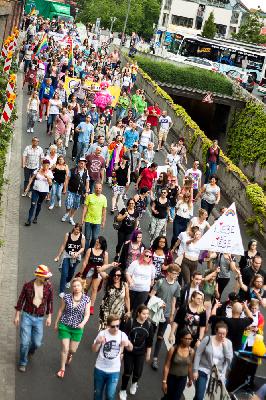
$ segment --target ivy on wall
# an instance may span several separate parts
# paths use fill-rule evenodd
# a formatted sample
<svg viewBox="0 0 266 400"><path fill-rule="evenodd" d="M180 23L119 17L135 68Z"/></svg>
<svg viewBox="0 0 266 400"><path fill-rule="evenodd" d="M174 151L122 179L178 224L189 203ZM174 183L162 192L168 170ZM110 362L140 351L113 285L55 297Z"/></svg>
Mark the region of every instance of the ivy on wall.
<svg viewBox="0 0 266 400"><path fill-rule="evenodd" d="M221 151L220 156L226 166L227 171L236 174L246 187L246 192L247 200L251 203L254 215L253 215L246 221L249 226L257 225L258 230L263 236L264 230L264 223L266 219L266 197L261 187L257 184L252 184L238 166L228 157ZM174 103L173 99L160 87L156 83L149 75L140 68L139 71L145 80L149 82L153 87L153 91L164 99L167 103L175 112L178 117L181 118L184 123L186 129L191 130L193 134L188 145L190 152L193 148L199 136L202 143L202 159L206 160L206 153L208 148L212 142L192 119L187 113L183 107ZM252 109L253 104L248 106Z"/></svg>
<svg viewBox="0 0 266 400"><path fill-rule="evenodd" d="M263 105L252 101L248 101L245 108L237 112L228 131L228 155L237 165L241 160L245 166L257 162L262 166L266 166L266 114Z"/></svg>

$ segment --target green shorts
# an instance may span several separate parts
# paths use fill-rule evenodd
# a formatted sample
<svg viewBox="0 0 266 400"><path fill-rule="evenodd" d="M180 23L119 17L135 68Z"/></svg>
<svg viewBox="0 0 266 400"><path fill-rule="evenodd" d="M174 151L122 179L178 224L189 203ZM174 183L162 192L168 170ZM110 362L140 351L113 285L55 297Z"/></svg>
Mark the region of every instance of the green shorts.
<svg viewBox="0 0 266 400"><path fill-rule="evenodd" d="M83 334L84 328L73 328L66 325L60 322L59 321L58 330L58 335L59 339L69 339L73 341L80 342Z"/></svg>

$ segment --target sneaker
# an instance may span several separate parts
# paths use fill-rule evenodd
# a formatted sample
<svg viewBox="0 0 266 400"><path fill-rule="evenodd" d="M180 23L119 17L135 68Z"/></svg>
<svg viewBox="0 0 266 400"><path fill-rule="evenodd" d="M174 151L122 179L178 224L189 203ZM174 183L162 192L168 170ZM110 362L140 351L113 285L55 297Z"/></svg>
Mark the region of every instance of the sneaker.
<svg viewBox="0 0 266 400"><path fill-rule="evenodd" d="M48 117L46 115L45 118L46 122L48 119Z"/></svg>
<svg viewBox="0 0 266 400"><path fill-rule="evenodd" d="M137 390L138 386L137 382L133 383L132 382L130 389L130 391L129 389L131 395L135 395Z"/></svg>
<svg viewBox="0 0 266 400"><path fill-rule="evenodd" d="M22 197L26 197L27 195L27 193L23 192L22 195Z"/></svg>
<svg viewBox="0 0 266 400"><path fill-rule="evenodd" d="M34 218L32 222L34 223L32 224L37 224L37 218Z"/></svg>
<svg viewBox="0 0 266 400"><path fill-rule="evenodd" d="M66 282L65 288L69 289L70 287L70 282L68 282L67 284Z"/></svg>
<svg viewBox="0 0 266 400"><path fill-rule="evenodd" d="M31 222L30 221L26 221L28 222L25 222L25 226L31 226Z"/></svg>
<svg viewBox="0 0 266 400"><path fill-rule="evenodd" d="M73 226L75 226L75 223L72 217L69 218L69 223Z"/></svg>
<svg viewBox="0 0 266 400"><path fill-rule="evenodd" d="M31 198L32 194L33 193L29 192L27 193L27 197Z"/></svg>
<svg viewBox="0 0 266 400"><path fill-rule="evenodd" d="M66 222L69 217L68 213L67 215L66 213L61 219L62 222Z"/></svg>
<svg viewBox="0 0 266 400"><path fill-rule="evenodd" d="M42 122L42 118L39 118L39 122Z"/></svg>
<svg viewBox="0 0 266 400"><path fill-rule="evenodd" d="M34 133L34 128L31 128L31 133Z"/></svg>
<svg viewBox="0 0 266 400"><path fill-rule="evenodd" d="M94 315L94 306L90 306L90 315Z"/></svg>
<svg viewBox="0 0 266 400"><path fill-rule="evenodd" d="M27 130L27 133L30 133L31 131L31 129L29 127Z"/></svg>
<svg viewBox="0 0 266 400"><path fill-rule="evenodd" d="M159 366L158 365L158 360L156 359L155 358L152 362L151 366L153 370L158 370Z"/></svg>
<svg viewBox="0 0 266 400"><path fill-rule="evenodd" d="M19 365L18 368L19 371L22 372L26 372L26 366L24 365Z"/></svg>
<svg viewBox="0 0 266 400"><path fill-rule="evenodd" d="M52 210L54 207L54 205L50 205L48 208L50 210Z"/></svg>
<svg viewBox="0 0 266 400"><path fill-rule="evenodd" d="M126 390L120 390L119 395L120 400L126 400L127 398L127 394Z"/></svg>
<svg viewBox="0 0 266 400"><path fill-rule="evenodd" d="M61 199L58 203L58 207L61 208Z"/></svg>
<svg viewBox="0 0 266 400"><path fill-rule="evenodd" d="M63 298L65 293L63 292L62 291L59 295L60 298Z"/></svg>
<svg viewBox="0 0 266 400"><path fill-rule="evenodd" d="M69 142L73 142L73 138L71 137L70 136Z"/></svg>

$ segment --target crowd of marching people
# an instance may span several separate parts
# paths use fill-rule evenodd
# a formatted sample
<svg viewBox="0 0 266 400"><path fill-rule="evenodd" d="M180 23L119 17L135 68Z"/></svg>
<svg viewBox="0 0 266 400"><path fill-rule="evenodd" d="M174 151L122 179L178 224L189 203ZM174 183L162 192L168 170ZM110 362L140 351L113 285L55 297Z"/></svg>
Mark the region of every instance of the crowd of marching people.
<svg viewBox="0 0 266 400"><path fill-rule="evenodd" d="M226 208L220 204L220 189L217 174L220 150L216 139L207 151L205 176L201 171L198 159L189 165L186 142L182 135L172 144L165 146L173 122L170 116L155 103L149 103L144 90L136 86L138 67L136 60L123 64L118 50L111 48L92 35L81 43L76 25L27 16L23 19L25 39L21 47L20 58L29 97L27 107L27 134L31 142L23 151L24 186L22 196L30 198L29 210L25 220L25 230L36 224L40 225L45 222L40 216L42 207L47 204L52 215L55 207L63 208L61 220L71 225L54 257L59 266L61 274L58 291L60 306L52 320L54 291L51 270L45 265L39 265L35 270L33 280L24 284L16 306L15 326L20 326L20 341L19 370L25 373L29 358L42 343L44 318L46 326L53 324L61 343L61 359L57 377L63 379L68 365L77 351L85 327L93 314L95 325L98 317L99 332L92 345L92 351L98 353L94 371L94 400L115 400L117 391L120 400L127 400L128 386L130 395L135 395L141 382L141 376L146 360L154 371L163 368L161 379L164 399L173 400L181 399L186 386L195 385L195 400L203 400L209 384L209 378L215 365L223 384L227 383L238 362L234 352L252 348L257 332L263 333L264 318L261 311L266 305L266 289L265 274L256 240L251 240L245 253L240 260L233 255L200 250L197 245L201 237L210 229L213 209L222 215ZM109 253L114 241L106 238L105 232L108 214L117 237L114 259ZM41 144L42 139L38 133L40 124L45 124L50 143L46 152ZM149 242L144 241L143 226L149 220ZM170 344L165 361L162 355L162 345L165 339ZM119 94L115 100L108 89L113 86L119 86ZM224 295L232 278L235 284L227 299ZM112 191L111 202L104 194L109 185ZM66 84L69 77L77 78L69 89ZM255 367L251 377L252 384L256 371ZM121 387L118 387L122 367Z"/></svg>

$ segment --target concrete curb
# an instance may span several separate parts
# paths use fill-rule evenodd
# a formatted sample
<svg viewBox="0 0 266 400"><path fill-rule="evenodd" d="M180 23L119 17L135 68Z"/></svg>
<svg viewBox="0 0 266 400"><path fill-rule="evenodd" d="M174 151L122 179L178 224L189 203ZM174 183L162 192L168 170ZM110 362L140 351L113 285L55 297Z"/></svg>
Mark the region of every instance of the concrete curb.
<svg viewBox="0 0 266 400"><path fill-rule="evenodd" d="M0 237L4 243L0 250L0 345L1 349L0 356L0 400L15 400L15 395L16 341L16 330L13 324L14 314L14 310L13 306L16 304L17 294L18 263L19 245L19 212L20 178L21 137L22 121L22 98L20 89L22 85L22 75L18 72L17 76L18 98L17 104L18 118L15 123L14 130L14 134L7 155L7 162L5 172L5 179L8 181L4 187L1 205L0 226Z"/></svg>

